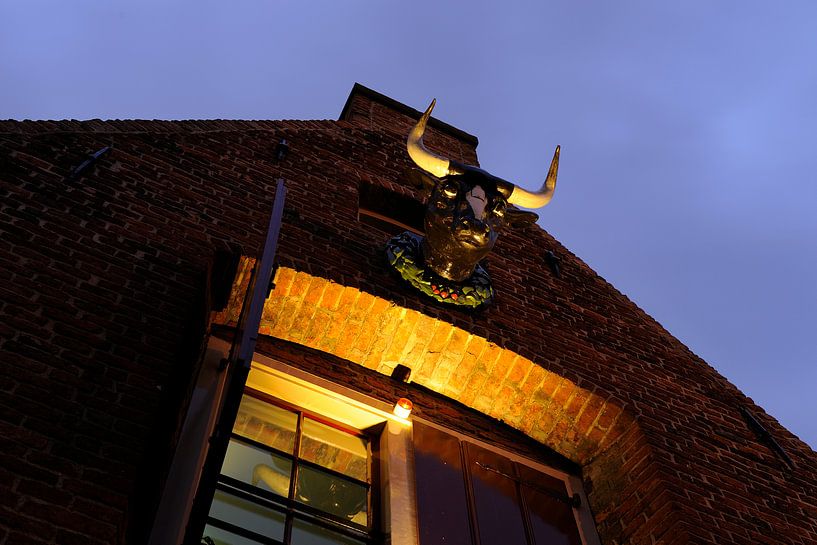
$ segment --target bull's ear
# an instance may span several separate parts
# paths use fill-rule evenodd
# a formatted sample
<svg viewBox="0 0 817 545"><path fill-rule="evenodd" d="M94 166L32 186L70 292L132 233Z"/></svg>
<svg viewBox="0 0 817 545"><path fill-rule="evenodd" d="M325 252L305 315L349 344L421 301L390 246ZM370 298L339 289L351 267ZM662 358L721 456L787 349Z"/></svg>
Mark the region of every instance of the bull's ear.
<svg viewBox="0 0 817 545"><path fill-rule="evenodd" d="M412 168L405 170L402 177L408 184L417 189L428 191L431 192L439 180L426 172L416 168Z"/></svg>
<svg viewBox="0 0 817 545"><path fill-rule="evenodd" d="M539 216L535 212L521 210L512 207L508 207L505 213L506 221L507 225L514 228L524 227L533 224L538 220Z"/></svg>

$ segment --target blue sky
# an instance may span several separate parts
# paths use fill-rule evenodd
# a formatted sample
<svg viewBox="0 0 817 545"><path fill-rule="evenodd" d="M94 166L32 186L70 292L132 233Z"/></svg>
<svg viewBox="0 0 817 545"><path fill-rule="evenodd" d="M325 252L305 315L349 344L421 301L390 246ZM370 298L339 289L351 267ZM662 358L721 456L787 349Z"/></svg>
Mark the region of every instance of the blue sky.
<svg viewBox="0 0 817 545"><path fill-rule="evenodd" d="M0 1L0 118L154 118L335 119L355 80L421 110L436 96L438 117L479 137L481 165L497 174L532 188L542 181L554 145L563 145L559 186L554 200L542 213L542 226L811 446L817 446L817 340L817 250L817 152L817 4L811 1L761 2L531 2L527 3L425 2L127 1Z"/></svg>

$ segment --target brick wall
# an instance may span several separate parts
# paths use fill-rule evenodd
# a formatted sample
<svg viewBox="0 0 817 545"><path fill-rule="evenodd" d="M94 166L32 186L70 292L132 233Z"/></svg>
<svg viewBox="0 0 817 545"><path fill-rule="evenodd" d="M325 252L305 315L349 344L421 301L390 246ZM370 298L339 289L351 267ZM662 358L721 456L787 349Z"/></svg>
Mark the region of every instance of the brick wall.
<svg viewBox="0 0 817 545"><path fill-rule="evenodd" d="M415 372L430 391L438 384L445 394L523 429L514 404L501 405L490 392L497 380L508 388L506 398L523 400L528 376L535 374L542 412L534 419L540 442L581 465L604 543L817 543L817 458L809 449L549 235L535 226L502 234L488 262L498 295L495 305L481 314L464 314L424 302L387 273L382 252L385 234L357 220L357 184L364 182L414 197L401 181L409 164L402 134L384 125L389 110L368 95L353 106L358 117L341 121L207 122L0 122L0 430L0 543L135 543L149 514L173 431L167 429L184 397L183 379L191 376L206 306L206 272L215 251L224 249L255 257L263 238L276 178L283 176L289 189L279 256L281 290L267 317L270 334L287 317L278 335L343 357L331 364L359 369L366 379L404 357L421 362ZM366 317L400 312L399 329L411 331L398 355L381 350L382 335L370 335ZM431 133L428 146L455 159L474 162L476 152L461 138ZM738 407L747 406L794 460L792 470L747 425ZM113 148L80 176L69 180L71 170L104 145ZM543 260L548 249L562 258L562 278L553 277ZM623 417L616 438L583 442ZM274 149L281 137L291 143L288 158L276 163ZM473 361L472 371L453 381L456 362ZM354 342L335 331L358 324ZM479 360L487 350L508 354L486 363ZM558 377L560 386L545 392L546 377ZM460 380L482 375L473 388ZM393 127L408 123L399 111ZM483 435L506 433L493 425ZM521 441L521 431L506 440Z"/></svg>

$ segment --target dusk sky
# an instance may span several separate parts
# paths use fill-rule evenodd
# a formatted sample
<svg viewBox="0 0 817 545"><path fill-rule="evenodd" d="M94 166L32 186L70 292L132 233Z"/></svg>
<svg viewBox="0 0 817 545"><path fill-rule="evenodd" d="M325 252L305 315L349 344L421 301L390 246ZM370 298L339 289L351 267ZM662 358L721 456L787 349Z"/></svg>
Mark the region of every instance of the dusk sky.
<svg viewBox="0 0 817 545"><path fill-rule="evenodd" d="M353 84L359 82L421 111L436 96L435 116L480 138L480 164L491 172L531 188L541 185L555 144L563 145L559 183L554 201L540 212L544 228L802 439L817 449L817 130L817 1L533 2L525 4L473 2L299 1L82 1L0 0L0 118L336 119Z"/></svg>

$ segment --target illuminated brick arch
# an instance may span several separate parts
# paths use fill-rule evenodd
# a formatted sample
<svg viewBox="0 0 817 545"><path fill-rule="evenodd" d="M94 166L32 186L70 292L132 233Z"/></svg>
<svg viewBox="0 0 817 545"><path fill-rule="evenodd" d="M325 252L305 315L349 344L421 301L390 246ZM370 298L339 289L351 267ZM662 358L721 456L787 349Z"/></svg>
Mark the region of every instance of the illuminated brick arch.
<svg viewBox="0 0 817 545"><path fill-rule="evenodd" d="M631 416L619 405L537 365L531 360L448 323L351 287L346 287L326 279L288 268L278 268L274 287L265 306L259 333L320 350L388 375L399 362L412 369L412 381L505 423L580 464L589 462L624 433L633 423ZM239 309L239 294L248 279L253 260L245 258L242 262L230 306L217 320L223 323L235 322Z"/></svg>
<svg viewBox="0 0 817 545"><path fill-rule="evenodd" d="M666 480L653 462L652 450L633 414L619 403L545 369L529 359L446 322L357 289L284 266L276 271L275 286L264 308L259 334L307 346L388 375L399 362L413 369L410 380L505 423L581 465L590 504L603 542L650 543L653 535L670 529L682 539L686 531L668 492ZM214 318L216 323L236 324L254 260L242 258L228 307ZM634 518L633 511L643 514Z"/></svg>

